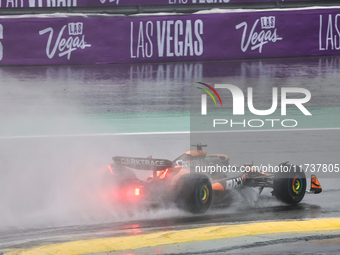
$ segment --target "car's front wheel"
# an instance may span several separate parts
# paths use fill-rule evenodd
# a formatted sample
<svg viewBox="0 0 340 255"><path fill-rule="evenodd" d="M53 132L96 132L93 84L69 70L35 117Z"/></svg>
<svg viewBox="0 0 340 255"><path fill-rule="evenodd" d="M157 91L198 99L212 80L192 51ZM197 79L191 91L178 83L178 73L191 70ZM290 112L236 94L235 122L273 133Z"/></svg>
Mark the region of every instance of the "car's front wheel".
<svg viewBox="0 0 340 255"><path fill-rule="evenodd" d="M304 197L306 190L306 179L304 171L298 166L294 165L286 164L280 164L282 171L281 169L279 173L275 174L273 186L273 193L277 199L282 201L288 204L296 204L302 201Z"/></svg>

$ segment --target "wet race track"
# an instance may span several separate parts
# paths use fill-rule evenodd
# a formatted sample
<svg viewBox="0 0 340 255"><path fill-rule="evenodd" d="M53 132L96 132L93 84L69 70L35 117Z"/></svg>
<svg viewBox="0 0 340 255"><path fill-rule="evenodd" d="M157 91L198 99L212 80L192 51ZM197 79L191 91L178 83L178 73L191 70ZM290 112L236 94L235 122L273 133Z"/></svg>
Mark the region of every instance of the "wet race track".
<svg viewBox="0 0 340 255"><path fill-rule="evenodd" d="M125 208L111 203L102 185L108 176L107 164L111 163L111 156L127 156L165 158L172 160L190 148L190 143L198 137L190 137L190 86L197 81L212 84L234 84L243 89L251 85L257 92L258 107L270 108L270 99L265 95L270 95L272 87L301 87L309 89L313 97L306 105L319 122L303 126L303 130L237 131L202 135L199 142L208 143L208 153L224 153L229 155L232 164L260 163L277 165L286 161L296 164L339 164L339 149L340 131L338 123L340 112L339 94L340 58L307 58L303 59L293 59L137 65L112 65L57 67L1 67L0 72L0 115L2 120L0 130L0 202L0 249L28 247L50 243L81 239L141 234L159 230L186 229L199 226L245 222L338 217L340 213L338 174L322 174L320 180L324 191L319 195L307 195L300 205L292 207L279 202L270 194L270 190L265 190L260 198L251 194L252 199L246 203L237 197L230 208L212 210L203 215L192 215L174 208L156 208L145 210Z"/></svg>

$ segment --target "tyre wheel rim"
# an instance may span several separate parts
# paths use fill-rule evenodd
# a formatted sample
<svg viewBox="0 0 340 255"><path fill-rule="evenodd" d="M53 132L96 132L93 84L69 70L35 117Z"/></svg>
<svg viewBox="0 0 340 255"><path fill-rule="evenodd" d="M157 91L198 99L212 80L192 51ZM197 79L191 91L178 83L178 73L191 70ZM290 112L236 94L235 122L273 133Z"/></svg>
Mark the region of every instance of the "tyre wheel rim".
<svg viewBox="0 0 340 255"><path fill-rule="evenodd" d="M209 199L209 190L207 186L208 185L205 185L201 187L200 192L200 199L203 204L207 203L207 202Z"/></svg>
<svg viewBox="0 0 340 255"><path fill-rule="evenodd" d="M293 179L292 184L292 188L293 192L297 195L299 195L303 189L303 185L302 178L298 176L297 176Z"/></svg>

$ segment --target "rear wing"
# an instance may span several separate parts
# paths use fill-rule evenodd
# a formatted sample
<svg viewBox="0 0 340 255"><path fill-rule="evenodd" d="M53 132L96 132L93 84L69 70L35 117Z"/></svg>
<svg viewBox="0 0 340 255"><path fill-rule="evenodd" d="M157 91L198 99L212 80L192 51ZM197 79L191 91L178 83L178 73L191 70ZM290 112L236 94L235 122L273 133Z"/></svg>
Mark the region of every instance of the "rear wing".
<svg viewBox="0 0 340 255"><path fill-rule="evenodd" d="M112 158L114 162L114 163L135 169L140 170L145 170L162 171L173 167L173 162L169 160L163 159L144 158L124 157L118 157L118 156Z"/></svg>

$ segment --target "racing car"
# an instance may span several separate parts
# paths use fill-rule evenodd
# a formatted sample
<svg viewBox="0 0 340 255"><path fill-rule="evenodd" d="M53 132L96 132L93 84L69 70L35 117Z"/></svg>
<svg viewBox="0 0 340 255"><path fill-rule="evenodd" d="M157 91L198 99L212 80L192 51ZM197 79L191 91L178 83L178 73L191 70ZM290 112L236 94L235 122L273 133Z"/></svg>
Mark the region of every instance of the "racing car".
<svg viewBox="0 0 340 255"><path fill-rule="evenodd" d="M198 214L206 212L211 206L223 206L228 204L230 199L230 194L237 192L242 194L242 190L248 187L254 188L258 190L258 194L261 194L264 188L272 188L272 195L282 202L289 204L296 204L303 200L306 192L316 194L321 193L322 188L316 176L312 174L310 189L307 191L307 183L305 173L299 166L290 164L286 162L278 165L279 171L274 173L262 171L251 164L246 164L242 166L237 166L229 164L229 157L224 154L208 154L203 148L208 145L197 144L195 149L186 152L172 161L165 159L156 159L151 156L146 158L126 157L117 156L113 157L113 163L109 165L109 169L114 178L115 188L114 194L116 199L123 203L158 205L174 204L180 208L192 213ZM153 173L143 180L135 174L139 171L149 171Z"/></svg>

